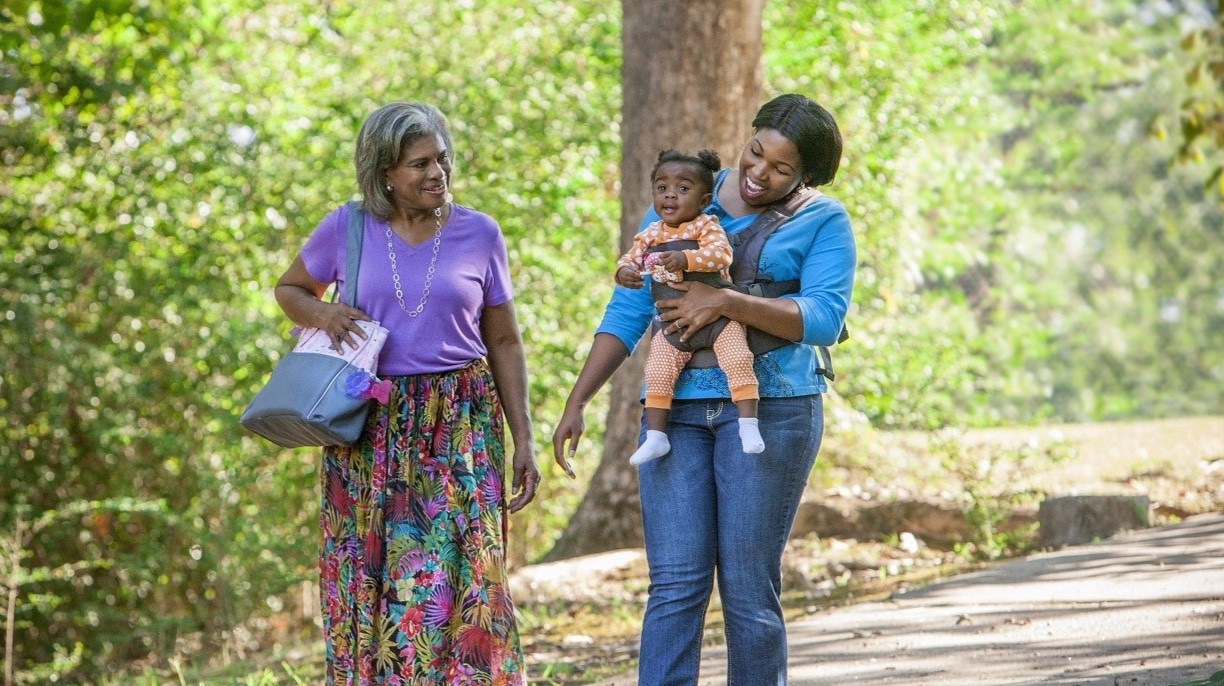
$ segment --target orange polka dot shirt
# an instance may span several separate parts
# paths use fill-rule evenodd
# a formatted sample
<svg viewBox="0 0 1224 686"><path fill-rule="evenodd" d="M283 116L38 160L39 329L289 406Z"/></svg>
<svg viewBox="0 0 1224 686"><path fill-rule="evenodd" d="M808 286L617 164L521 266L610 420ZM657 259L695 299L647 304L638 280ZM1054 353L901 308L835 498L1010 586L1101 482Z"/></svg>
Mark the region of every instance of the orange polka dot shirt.
<svg viewBox="0 0 1224 686"><path fill-rule="evenodd" d="M687 259L687 271L718 272L723 279L730 281L729 270L733 254L727 236L715 215L704 214L673 228L662 221L656 221L635 235L632 247L618 260L617 268L629 267L641 272L645 270L646 249L659 244L681 240L692 240L698 243L698 248L683 251ZM655 265L650 269L652 278L673 282L680 281L679 277L668 272L661 265Z"/></svg>

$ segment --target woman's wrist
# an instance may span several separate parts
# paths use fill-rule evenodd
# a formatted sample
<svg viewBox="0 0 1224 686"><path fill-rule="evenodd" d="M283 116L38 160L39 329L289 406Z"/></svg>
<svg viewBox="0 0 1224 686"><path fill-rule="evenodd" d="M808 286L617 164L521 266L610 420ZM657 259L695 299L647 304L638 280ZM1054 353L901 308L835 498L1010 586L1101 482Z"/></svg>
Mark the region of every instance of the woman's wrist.
<svg viewBox="0 0 1224 686"><path fill-rule="evenodd" d="M733 288L719 288L716 292L714 307L719 316L738 321L743 315L743 311L752 305L746 300L753 297L738 291ZM747 302L739 303L738 298L743 298Z"/></svg>
<svg viewBox="0 0 1224 686"><path fill-rule="evenodd" d="M511 434L514 441L515 451L518 452L523 451L528 452L534 455L534 446L531 427L524 432L511 430Z"/></svg>

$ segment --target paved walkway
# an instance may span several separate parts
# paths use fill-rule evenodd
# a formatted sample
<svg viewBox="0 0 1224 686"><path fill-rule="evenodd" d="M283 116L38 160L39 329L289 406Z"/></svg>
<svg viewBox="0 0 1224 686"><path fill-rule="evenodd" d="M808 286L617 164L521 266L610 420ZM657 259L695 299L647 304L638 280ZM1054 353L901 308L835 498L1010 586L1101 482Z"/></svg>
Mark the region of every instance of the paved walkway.
<svg viewBox="0 0 1224 686"><path fill-rule="evenodd" d="M1167 686L1205 678L1224 667L1224 517L1224 513L1195 516L1177 525L1124 534L1103 542L1030 557L898 595L889 600L832 609L789 624L791 686L839 685L853 682L920 685L993 684L1112 686ZM725 649L707 649L703 657L701 686L725 684ZM632 686L637 680L625 677L603 682L603 686Z"/></svg>

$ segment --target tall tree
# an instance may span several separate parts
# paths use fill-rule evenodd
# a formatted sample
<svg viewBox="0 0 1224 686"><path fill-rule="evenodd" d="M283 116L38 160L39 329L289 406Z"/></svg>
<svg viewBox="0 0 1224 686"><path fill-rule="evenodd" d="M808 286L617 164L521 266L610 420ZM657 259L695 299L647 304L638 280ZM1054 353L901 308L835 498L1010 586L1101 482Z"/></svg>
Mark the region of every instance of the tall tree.
<svg viewBox="0 0 1224 686"><path fill-rule="evenodd" d="M717 150L726 164L738 159L739 148L748 130L761 94L762 14L763 0L735 0L714 4L660 0L623 0L622 133L620 250L627 250L651 196L648 176L661 149L670 147L690 151L708 147ZM546 559L558 559L642 544L641 515L637 493L637 474L626 460L637 440L641 409L639 398L646 345L639 345L636 352L612 379L603 453L588 491L566 529Z"/></svg>

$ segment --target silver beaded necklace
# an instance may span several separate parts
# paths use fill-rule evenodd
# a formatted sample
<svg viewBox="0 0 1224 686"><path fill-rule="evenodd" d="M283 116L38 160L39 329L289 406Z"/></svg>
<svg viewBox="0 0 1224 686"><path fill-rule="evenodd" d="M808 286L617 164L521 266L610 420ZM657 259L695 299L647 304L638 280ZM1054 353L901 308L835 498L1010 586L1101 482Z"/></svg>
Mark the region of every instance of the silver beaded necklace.
<svg viewBox="0 0 1224 686"><path fill-rule="evenodd" d="M394 290L400 307L409 317L415 317L421 314L425 306L429 296L440 246L441 232L441 207L434 210L436 226L433 242L431 259L426 274L422 294L420 301L414 310L409 310L406 305L397 268L397 261L392 239L392 232L389 223L386 230L387 246L393 279Z"/></svg>

